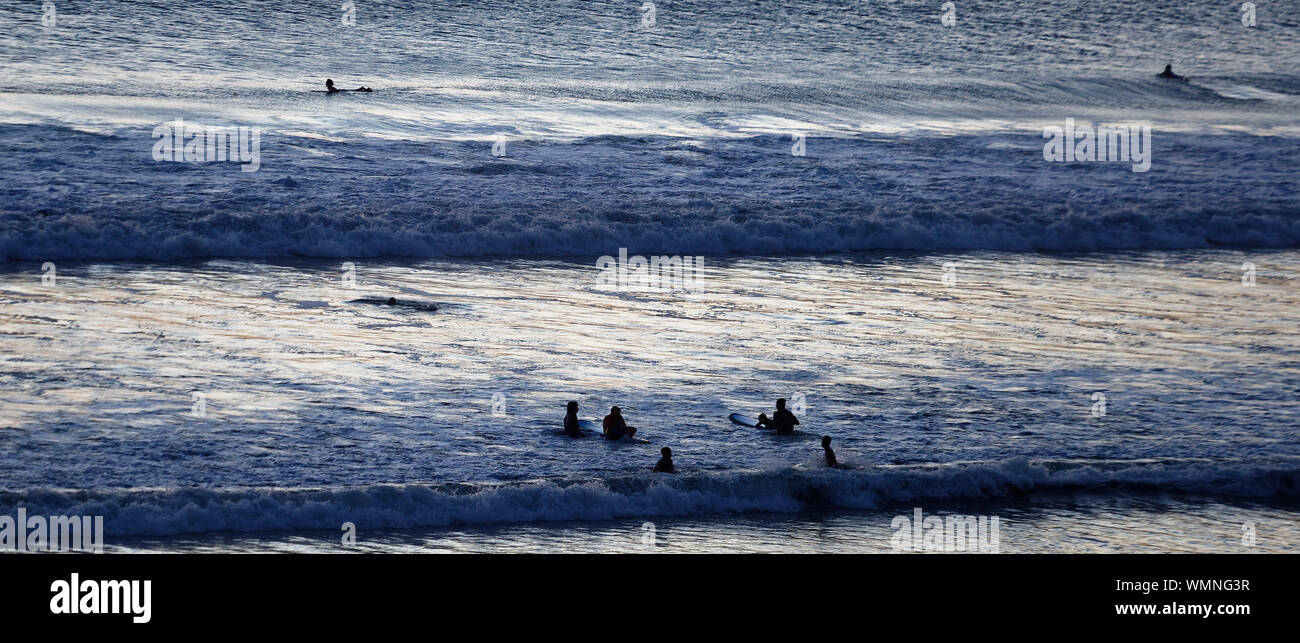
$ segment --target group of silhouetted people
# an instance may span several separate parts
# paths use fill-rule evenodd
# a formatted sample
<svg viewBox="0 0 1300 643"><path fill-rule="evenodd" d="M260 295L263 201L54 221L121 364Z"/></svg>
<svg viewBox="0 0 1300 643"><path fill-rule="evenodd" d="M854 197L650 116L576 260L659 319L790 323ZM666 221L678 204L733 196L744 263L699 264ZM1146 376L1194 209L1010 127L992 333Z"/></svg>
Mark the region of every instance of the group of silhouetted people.
<svg viewBox="0 0 1300 643"><path fill-rule="evenodd" d="M758 427L775 429L777 434L786 435L794 433L794 427L800 424L796 416L786 408L786 399L777 399L776 410L770 419L764 414L759 414ZM634 436L638 429L627 425L619 407L615 406L604 419L602 427L602 434L605 439L612 441ZM563 434L575 438L583 436L578 416L579 404L575 401L569 401L567 405L563 423ZM662 456L651 470L657 473L676 473L671 448L663 447L660 451ZM826 463L830 467L838 467L837 459L830 446L831 436L823 436L821 442Z"/></svg>
<svg viewBox="0 0 1300 643"><path fill-rule="evenodd" d="M621 409L615 405L604 419L602 429L603 436L609 440L617 440L626 437L633 437L638 430L634 427L628 426L621 413ZM575 400L567 403L567 412L564 419L564 427L563 434L573 437L582 437L581 430L577 413L579 406Z"/></svg>

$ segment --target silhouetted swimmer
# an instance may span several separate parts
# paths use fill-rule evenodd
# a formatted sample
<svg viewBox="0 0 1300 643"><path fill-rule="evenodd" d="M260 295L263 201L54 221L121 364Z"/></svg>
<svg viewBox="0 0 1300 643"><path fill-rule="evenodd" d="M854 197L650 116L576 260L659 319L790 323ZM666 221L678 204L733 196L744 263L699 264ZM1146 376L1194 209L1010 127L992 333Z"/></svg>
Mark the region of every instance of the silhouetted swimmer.
<svg viewBox="0 0 1300 643"><path fill-rule="evenodd" d="M1167 64L1165 68L1161 73L1157 74L1157 77L1168 79L1180 80L1185 82L1188 78L1176 74L1172 72L1172 65Z"/></svg>
<svg viewBox="0 0 1300 643"><path fill-rule="evenodd" d="M387 305L392 306L396 305L397 301L394 297L390 297L387 301Z"/></svg>
<svg viewBox="0 0 1300 643"><path fill-rule="evenodd" d="M786 409L786 401L783 397L776 401L777 410L770 419L764 414L760 414L757 422L760 427L776 429L777 434L790 434L794 432L794 426L799 424L798 419L791 412Z"/></svg>
<svg viewBox="0 0 1300 643"><path fill-rule="evenodd" d="M371 88L361 86L353 90L342 90L337 88L332 80L333 79L326 79L326 91L331 94L344 91L367 92L372 92Z"/></svg>
<svg viewBox="0 0 1300 643"><path fill-rule="evenodd" d="M627 426L626 422L622 415L619 407L616 406L611 408L610 414L605 417L603 423L603 429L604 437L608 440L616 440L626 437L633 437L638 429Z"/></svg>
<svg viewBox="0 0 1300 643"><path fill-rule="evenodd" d="M829 467L837 467L838 465L836 456L830 446L832 439L830 436L823 436L821 443L824 450L825 458L826 462Z"/></svg>
<svg viewBox="0 0 1300 643"><path fill-rule="evenodd" d="M563 434L576 438L581 436L577 414L580 405L575 401L570 401L567 405L567 412L563 421Z"/></svg>
<svg viewBox="0 0 1300 643"><path fill-rule="evenodd" d="M662 457L653 468L653 472L660 473L676 473L672 459L672 454L671 449L667 447L663 447L661 450Z"/></svg>

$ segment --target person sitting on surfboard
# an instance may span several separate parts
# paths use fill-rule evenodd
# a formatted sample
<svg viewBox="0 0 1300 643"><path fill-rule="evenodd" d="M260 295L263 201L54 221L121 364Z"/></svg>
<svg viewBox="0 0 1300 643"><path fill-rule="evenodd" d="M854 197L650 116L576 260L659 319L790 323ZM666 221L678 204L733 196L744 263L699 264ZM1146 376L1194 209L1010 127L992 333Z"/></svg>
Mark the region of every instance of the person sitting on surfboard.
<svg viewBox="0 0 1300 643"><path fill-rule="evenodd" d="M562 423L564 427L563 434L576 438L581 436L577 414L580 405L575 401L570 401L567 405L567 412Z"/></svg>
<svg viewBox="0 0 1300 643"><path fill-rule="evenodd" d="M1186 81L1187 77L1174 74L1172 71L1172 65L1167 64L1165 68L1161 73L1157 74L1157 77L1162 78Z"/></svg>
<svg viewBox="0 0 1300 643"><path fill-rule="evenodd" d="M373 91L369 88L362 86L354 90L341 90L336 88L332 79L326 79L326 91L331 94L343 91L370 92Z"/></svg>
<svg viewBox="0 0 1300 643"><path fill-rule="evenodd" d="M760 414L758 421L759 426L765 428L774 428L778 434L790 434L794 432L794 426L799 424L798 419L789 411L785 408L786 402L785 398L781 398L776 401L777 409L772 418L768 418L765 414Z"/></svg>
<svg viewBox="0 0 1300 643"><path fill-rule="evenodd" d="M603 423L603 429L604 437L609 440L616 440L626 437L633 437L638 429L627 426L626 422L622 415L619 407L616 406L611 408L610 414L605 417Z"/></svg>
<svg viewBox="0 0 1300 643"><path fill-rule="evenodd" d="M828 467L834 468L838 466L836 457L830 446L831 440L832 440L830 436L823 436L822 441L822 448L824 449L825 459Z"/></svg>
<svg viewBox="0 0 1300 643"><path fill-rule="evenodd" d="M663 447L661 450L662 457L653 468L653 472L660 473L676 473L672 458L671 460L672 454L671 449L667 447Z"/></svg>

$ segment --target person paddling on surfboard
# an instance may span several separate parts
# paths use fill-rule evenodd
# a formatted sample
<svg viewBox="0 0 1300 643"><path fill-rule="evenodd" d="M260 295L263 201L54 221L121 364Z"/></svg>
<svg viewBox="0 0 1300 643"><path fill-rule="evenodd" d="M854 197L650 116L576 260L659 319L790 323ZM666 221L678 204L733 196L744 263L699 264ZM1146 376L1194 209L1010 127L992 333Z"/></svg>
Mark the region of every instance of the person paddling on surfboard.
<svg viewBox="0 0 1300 643"><path fill-rule="evenodd" d="M610 414L605 417L603 423L603 429L604 437L608 440L616 440L626 437L633 437L638 429L627 426L626 422L622 415L619 407L616 406L611 408Z"/></svg>
<svg viewBox="0 0 1300 643"><path fill-rule="evenodd" d="M671 449L664 446L661 450L662 457L656 464L652 471L656 473L676 473L672 458L672 454Z"/></svg>
<svg viewBox="0 0 1300 643"><path fill-rule="evenodd" d="M563 434L575 438L581 437L581 435L577 413L580 405L575 401L570 401L567 405L567 412L562 423L564 427Z"/></svg>
<svg viewBox="0 0 1300 643"><path fill-rule="evenodd" d="M794 432L794 426L799 424L798 419L791 412L786 409L786 401L783 397L775 401L777 409L772 418L768 418L765 414L760 414L758 421L759 426L765 428L772 428L776 429L777 434L790 434Z"/></svg>
<svg viewBox="0 0 1300 643"><path fill-rule="evenodd" d="M369 88L362 86L354 90L341 90L336 87L331 79L326 79L326 91L331 94L344 91L367 92L373 91Z"/></svg>
<svg viewBox="0 0 1300 643"><path fill-rule="evenodd" d="M1157 74L1157 77L1167 79L1180 80L1186 82L1188 77L1178 75L1172 72L1172 64L1167 64L1165 68L1161 73Z"/></svg>

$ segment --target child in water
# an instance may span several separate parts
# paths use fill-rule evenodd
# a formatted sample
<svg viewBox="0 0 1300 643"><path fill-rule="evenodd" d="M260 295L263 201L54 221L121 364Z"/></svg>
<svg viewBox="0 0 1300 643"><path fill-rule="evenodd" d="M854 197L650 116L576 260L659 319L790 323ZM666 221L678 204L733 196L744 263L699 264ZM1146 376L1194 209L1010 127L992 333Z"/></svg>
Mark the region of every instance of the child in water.
<svg viewBox="0 0 1300 643"><path fill-rule="evenodd" d="M667 447L663 447L661 450L662 457L653 468L653 472L660 473L676 473L674 465L671 458L672 454L671 449Z"/></svg>
<svg viewBox="0 0 1300 643"><path fill-rule="evenodd" d="M832 440L830 436L823 436L821 443L824 450L825 458L828 467L835 468L838 466L836 457L830 446L831 440Z"/></svg>

